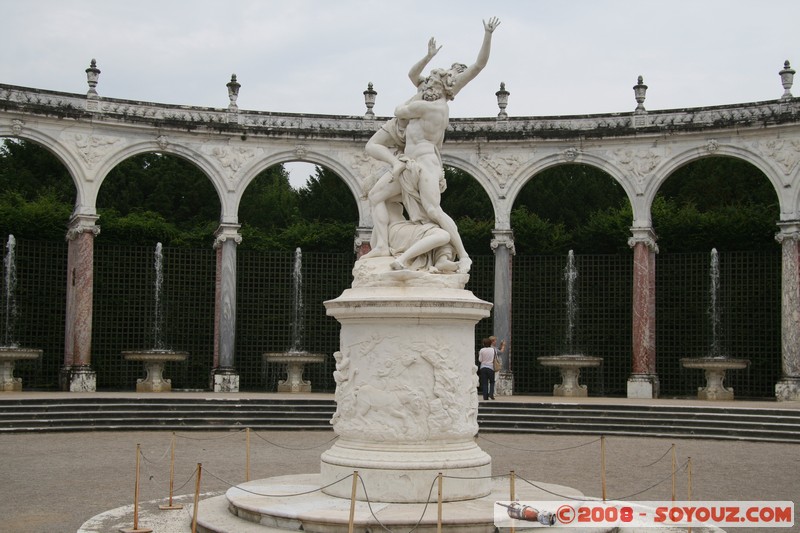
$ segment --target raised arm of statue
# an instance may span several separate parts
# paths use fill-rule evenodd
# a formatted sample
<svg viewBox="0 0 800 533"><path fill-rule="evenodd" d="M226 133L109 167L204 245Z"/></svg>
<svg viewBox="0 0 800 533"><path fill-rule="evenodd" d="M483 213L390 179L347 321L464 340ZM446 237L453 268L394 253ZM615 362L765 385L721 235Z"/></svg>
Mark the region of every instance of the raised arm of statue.
<svg viewBox="0 0 800 533"><path fill-rule="evenodd" d="M455 96L469 81L473 80L488 63L491 47L491 39L494 30L499 26L500 22L497 17L491 17L488 22L483 21L485 31L482 45L475 63L469 66L455 78L452 90L452 95Z"/></svg>
<svg viewBox="0 0 800 533"><path fill-rule="evenodd" d="M441 46L437 47L435 39L431 37L428 43L428 52L422 59L413 65L408 74L409 78L414 85L417 88L424 79L422 75L423 71L430 61L438 52L441 48Z"/></svg>

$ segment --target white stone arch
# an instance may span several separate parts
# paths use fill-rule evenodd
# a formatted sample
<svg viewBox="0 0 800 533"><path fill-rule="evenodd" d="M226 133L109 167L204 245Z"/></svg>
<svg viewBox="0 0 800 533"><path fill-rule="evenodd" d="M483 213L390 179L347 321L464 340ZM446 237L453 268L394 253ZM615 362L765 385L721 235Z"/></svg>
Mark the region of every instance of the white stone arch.
<svg viewBox="0 0 800 533"><path fill-rule="evenodd" d="M632 209L634 225L636 221L642 220L642 211L643 207L635 190L633 183L627 179L625 173L619 168L606 159L589 153L581 153L574 159L565 159L562 153L556 153L536 160L520 169L517 173L517 177L513 180L507 194L509 212L524 186L542 172L551 168L564 165L583 164L602 170L621 186Z"/></svg>
<svg viewBox="0 0 800 533"><path fill-rule="evenodd" d="M179 157L191 163L201 171L211 183L215 190L220 204L220 220L225 220L227 191L220 172L205 155L189 148L185 142L178 142L161 145L155 140L144 140L132 143L116 150L99 165L95 174L94 187L92 194L92 205L95 209L97 196L101 187L111 170L124 161L134 156L146 153L159 153Z"/></svg>
<svg viewBox="0 0 800 533"><path fill-rule="evenodd" d="M58 139L44 132L26 125L18 132L6 127L0 124L0 137L31 141L46 149L58 159L66 168L71 178L76 191L75 204L75 213L94 214L93 204L87 204L87 182L86 175L83 165L71 150Z"/></svg>
<svg viewBox="0 0 800 533"><path fill-rule="evenodd" d="M647 183L643 200L645 202L648 215L652 213L652 205L661 187L679 168L700 160L715 157L732 157L749 163L756 167L766 178L771 184L778 200L781 214L784 212L784 206L788 203L783 192L785 188L782 181L774 167L765 159L758 154L734 145L722 144L715 144L714 149L710 151L704 148L692 147L675 154L656 170L652 178ZM652 225L652 217L650 216L650 225Z"/></svg>
<svg viewBox="0 0 800 533"><path fill-rule="evenodd" d="M299 156L296 150L282 150L261 158L242 170L241 178L232 202L232 213L238 217L238 210L241 200L250 184L259 173L275 165L292 162L303 162L323 166L334 172L344 181L354 198L358 211L358 227L372 226L369 204L362 191L362 185L360 180L351 169L339 160L315 151L308 151Z"/></svg>

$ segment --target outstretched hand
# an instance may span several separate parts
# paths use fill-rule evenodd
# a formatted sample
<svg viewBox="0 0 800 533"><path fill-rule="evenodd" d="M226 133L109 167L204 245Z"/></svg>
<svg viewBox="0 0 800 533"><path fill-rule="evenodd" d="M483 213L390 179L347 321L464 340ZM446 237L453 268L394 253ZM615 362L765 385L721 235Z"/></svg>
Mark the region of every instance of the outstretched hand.
<svg viewBox="0 0 800 533"><path fill-rule="evenodd" d="M493 18L490 18L488 23L485 21L483 21L485 31L490 33L494 31L499 25L500 24L500 20L496 17L491 17Z"/></svg>
<svg viewBox="0 0 800 533"><path fill-rule="evenodd" d="M435 38L431 37L428 43L428 57L432 58L432 57L436 55L441 48L441 46L437 47L436 44Z"/></svg>

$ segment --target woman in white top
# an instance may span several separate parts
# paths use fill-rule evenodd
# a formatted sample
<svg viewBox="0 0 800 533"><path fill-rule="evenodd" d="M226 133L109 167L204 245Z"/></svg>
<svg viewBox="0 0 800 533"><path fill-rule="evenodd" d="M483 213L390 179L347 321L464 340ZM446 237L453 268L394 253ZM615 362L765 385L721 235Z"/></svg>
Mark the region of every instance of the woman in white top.
<svg viewBox="0 0 800 533"><path fill-rule="evenodd" d="M480 380L481 389L484 400L494 400L494 373L494 366L495 350L489 337L482 340L482 347L478 354L479 367L478 372Z"/></svg>

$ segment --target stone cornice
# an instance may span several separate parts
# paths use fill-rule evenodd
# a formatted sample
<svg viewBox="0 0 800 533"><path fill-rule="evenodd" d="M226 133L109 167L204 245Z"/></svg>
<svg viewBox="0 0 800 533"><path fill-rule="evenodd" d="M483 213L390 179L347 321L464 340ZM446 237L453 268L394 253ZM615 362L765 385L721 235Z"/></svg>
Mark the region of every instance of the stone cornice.
<svg viewBox="0 0 800 533"><path fill-rule="evenodd" d="M83 95L0 84L0 108L25 115L51 116L60 118L89 119L94 122L143 123L163 129L190 130L203 130L240 135L289 136L313 135L319 137L368 138L388 117L368 118L357 116L319 115L237 110L233 112L228 108L210 108L152 103L102 97L90 99ZM767 125L800 123L800 97L770 101L674 110L648 111L644 114L627 113L542 117L509 117L501 121L496 118L452 118L447 133L447 140L504 140L592 138L630 136L646 133L671 133L733 128L761 128Z"/></svg>

